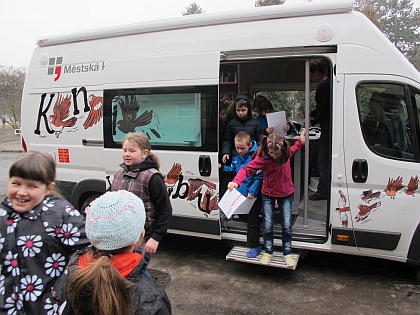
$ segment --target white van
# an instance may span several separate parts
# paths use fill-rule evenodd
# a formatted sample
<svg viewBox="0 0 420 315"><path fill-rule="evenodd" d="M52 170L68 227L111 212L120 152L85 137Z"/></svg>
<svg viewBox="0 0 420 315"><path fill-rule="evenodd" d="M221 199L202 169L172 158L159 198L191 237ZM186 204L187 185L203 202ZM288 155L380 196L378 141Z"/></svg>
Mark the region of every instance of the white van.
<svg viewBox="0 0 420 315"><path fill-rule="evenodd" d="M331 81L330 188L328 201L310 201L309 196L316 187L317 169L317 132L313 130L304 149L293 160L295 187L293 241L293 250L316 250L383 258L407 263L418 267L420 263L420 216L418 178L420 171L420 74L370 21L363 14L353 11L351 0L342 0L262 7L229 13L193 15L167 20L115 27L39 39L27 75L22 104L22 136L26 149L50 152L57 161L57 175L61 192L77 207L82 209L93 199L105 191L122 161L121 141L128 131L140 131L148 134L154 152L160 157L168 191L174 209L170 232L216 239L226 239L239 244L246 241L246 222L241 218L230 221L222 228L218 206L220 187L218 165L219 136L218 119L219 98L226 94L233 96L240 91L248 91L254 96L261 94L271 98L277 109L291 108L290 117L300 111L308 112L316 85L309 81L309 60L319 58L328 63ZM396 99L407 145L397 147L372 138L372 127L376 133L380 122L367 123L377 116L369 108L369 100L375 93L381 95L384 114L382 125L393 125L394 118L391 106L386 105L388 99ZM240 245L229 254L228 259L257 263L258 259L246 259ZM275 246L281 246L281 226L275 221ZM273 266L282 266L281 255L276 251L273 262Z"/></svg>

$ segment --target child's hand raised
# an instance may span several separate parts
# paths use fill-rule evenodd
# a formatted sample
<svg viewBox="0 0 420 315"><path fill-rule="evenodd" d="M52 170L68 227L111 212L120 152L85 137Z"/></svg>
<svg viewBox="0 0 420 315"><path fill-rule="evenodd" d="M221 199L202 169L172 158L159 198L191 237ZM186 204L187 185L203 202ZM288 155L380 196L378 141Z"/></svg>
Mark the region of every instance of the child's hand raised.
<svg viewBox="0 0 420 315"><path fill-rule="evenodd" d="M300 136L300 139L303 144L305 144L305 138L306 130L307 129L303 130Z"/></svg>
<svg viewBox="0 0 420 315"><path fill-rule="evenodd" d="M230 191L235 188L239 187L239 185L237 183L233 182L229 182L228 184L228 188Z"/></svg>

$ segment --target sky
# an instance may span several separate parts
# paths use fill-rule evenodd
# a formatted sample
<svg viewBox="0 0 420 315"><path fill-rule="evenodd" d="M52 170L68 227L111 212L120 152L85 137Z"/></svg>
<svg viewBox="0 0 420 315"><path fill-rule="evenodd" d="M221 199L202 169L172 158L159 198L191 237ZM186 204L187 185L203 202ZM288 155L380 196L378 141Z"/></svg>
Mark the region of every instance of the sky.
<svg viewBox="0 0 420 315"><path fill-rule="evenodd" d="M193 2L197 3L206 13L211 13L249 9L255 7L255 0L121 0L114 1L100 0L0 0L0 40L1 44L0 53L0 66L28 67L38 38L78 31L89 30L104 27L179 17L184 10ZM286 0L288 4L309 1L307 0ZM414 7L420 7L420 0L414 0Z"/></svg>

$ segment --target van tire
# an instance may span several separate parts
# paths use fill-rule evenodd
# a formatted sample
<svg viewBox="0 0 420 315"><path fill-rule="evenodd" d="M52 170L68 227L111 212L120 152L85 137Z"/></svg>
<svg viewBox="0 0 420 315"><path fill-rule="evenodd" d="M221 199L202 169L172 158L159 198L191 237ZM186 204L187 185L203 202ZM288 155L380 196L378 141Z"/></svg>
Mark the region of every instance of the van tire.
<svg viewBox="0 0 420 315"><path fill-rule="evenodd" d="M100 194L95 193L95 194L90 195L83 201L79 211L84 215L82 216L86 216L85 211L86 207L88 207L91 202L100 196L102 195Z"/></svg>

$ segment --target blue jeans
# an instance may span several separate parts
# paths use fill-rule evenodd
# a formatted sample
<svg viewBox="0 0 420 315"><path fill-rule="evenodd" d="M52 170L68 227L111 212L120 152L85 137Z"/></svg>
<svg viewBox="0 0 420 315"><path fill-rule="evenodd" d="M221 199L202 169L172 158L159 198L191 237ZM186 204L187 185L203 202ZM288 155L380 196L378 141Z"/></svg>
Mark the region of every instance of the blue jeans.
<svg viewBox="0 0 420 315"><path fill-rule="evenodd" d="M291 253L292 245L292 195L287 196L282 198L278 197L270 197L263 194L262 197L263 221L263 236L265 252L269 254L273 254L273 247L274 239L273 235L274 217L275 201L277 200L280 212L281 217L282 235L282 247L283 255L288 255Z"/></svg>
<svg viewBox="0 0 420 315"><path fill-rule="evenodd" d="M152 281L154 281L152 277L151 277L147 271L147 268L152 257L152 254L148 253L144 253L143 256L144 261L144 265L141 271L145 276L147 278Z"/></svg>

